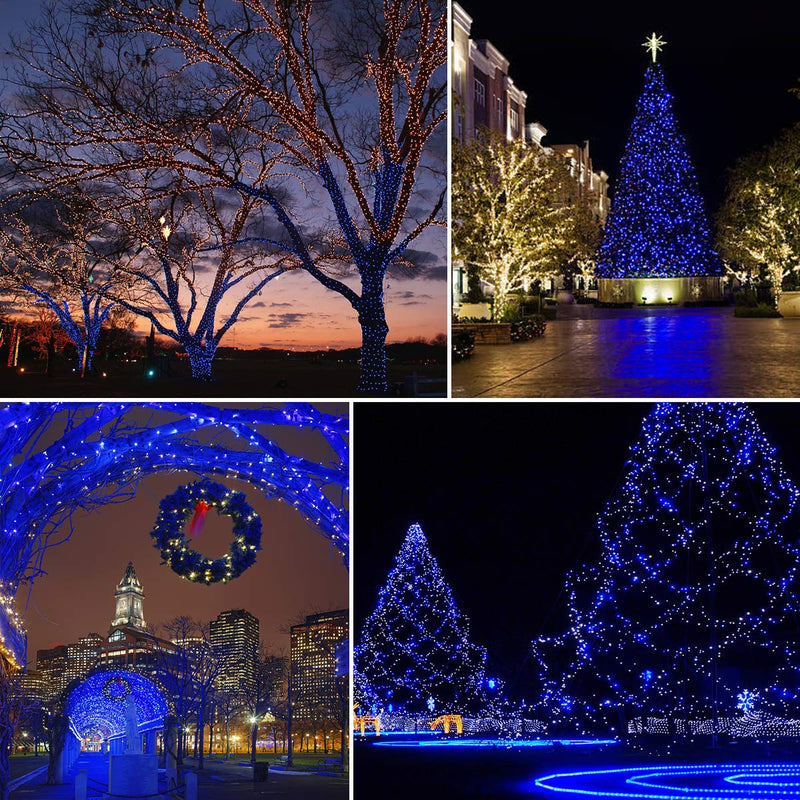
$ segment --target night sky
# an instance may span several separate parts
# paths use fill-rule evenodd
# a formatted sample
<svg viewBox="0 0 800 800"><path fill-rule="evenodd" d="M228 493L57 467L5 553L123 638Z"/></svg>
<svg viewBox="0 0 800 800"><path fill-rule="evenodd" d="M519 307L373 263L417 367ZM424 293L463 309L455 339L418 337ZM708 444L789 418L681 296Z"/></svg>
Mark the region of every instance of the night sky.
<svg viewBox="0 0 800 800"><path fill-rule="evenodd" d="M539 635L561 632L567 611L560 595L567 572L594 554L594 521L622 477L629 448L638 438L642 420L653 405L644 403L507 403L395 404L356 405L354 414L355 526L353 541L354 621L356 633L373 608L410 523L419 522L453 592L459 609L470 618L473 642L489 650L488 672L504 678L511 694L524 697L529 642ZM800 412L794 403L755 403L756 418L794 483L800 482Z"/></svg>
<svg viewBox="0 0 800 800"><path fill-rule="evenodd" d="M225 609L244 608L260 619L260 637L273 652L289 655L289 626L302 620L304 615L349 607L348 573L339 555L323 536L307 524L298 513L286 504L260 499L249 485L215 476L214 480L244 492L261 517L263 530L262 545L256 564L230 583L207 586L189 582L161 564L160 551L154 547L149 534L157 518L159 500L183 484L196 480L196 476L178 473L152 476L142 482L135 499L75 517L75 531L69 542L50 548L43 563L48 575L37 579L26 611L24 589L18 595L16 608L22 612L28 632L28 664L34 666L37 649L70 643L92 631L106 636L115 610L114 591L131 559L145 594L144 613L147 623L157 625L183 613L206 623ZM281 427L272 429L273 440L289 453L330 462L330 448L308 430ZM212 558L223 554L230 544L231 518L208 515L205 531L194 541L194 547ZM346 404L315 404L322 412L339 415L348 413Z"/></svg>
<svg viewBox="0 0 800 800"><path fill-rule="evenodd" d="M800 101L788 90L800 87L800 6L795 3L758 2L735 6L686 2L623 4L586 2L536 4L534 13L523 22L517 0L465 0L461 4L473 19L473 39L489 39L510 61L510 73L517 86L528 93L526 121L540 121L548 131L544 144L578 143L588 138L595 168L607 171L614 183L649 56L641 44L653 30L668 42L658 59L664 65L668 87L674 96L679 125L687 141L709 212L713 213L720 204L726 181L726 170L738 157L772 141L780 130L800 120Z"/></svg>

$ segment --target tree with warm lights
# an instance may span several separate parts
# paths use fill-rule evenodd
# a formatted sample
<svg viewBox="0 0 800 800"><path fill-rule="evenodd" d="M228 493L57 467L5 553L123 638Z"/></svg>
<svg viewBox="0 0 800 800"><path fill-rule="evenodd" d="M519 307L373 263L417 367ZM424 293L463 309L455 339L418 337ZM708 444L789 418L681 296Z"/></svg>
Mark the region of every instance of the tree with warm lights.
<svg viewBox="0 0 800 800"><path fill-rule="evenodd" d="M0 286L5 292L20 294L47 309L76 347L78 355L77 368L82 379L92 367L92 361L103 327L115 312L114 296L132 298L129 292L131 281L123 276L135 256L128 252L128 244L110 231L107 223L97 215L89 198L78 193L61 193L18 210L4 209L0 231Z"/></svg>
<svg viewBox="0 0 800 800"><path fill-rule="evenodd" d="M586 211L572 194L574 183L563 160L521 140L508 141L504 137L487 132L468 144L454 143L452 178L452 202L454 210L453 239L454 256L466 263L472 280L480 279L494 287L494 318L502 319L511 293L558 274L565 263L583 254L588 227Z"/></svg>
<svg viewBox="0 0 800 800"><path fill-rule="evenodd" d="M761 269L765 269L769 278L776 303L780 295L784 278L800 268L800 181L798 177L798 164L800 160L800 124L782 133L776 141L762 150L740 159L730 173L726 195L717 220L717 240L721 255L736 267L743 268L751 275L758 275Z"/></svg>
<svg viewBox="0 0 800 800"><path fill-rule="evenodd" d="M783 470L750 409L742 404L660 404L645 419L639 441L633 446L620 484L598 519L598 556L568 576L569 628L560 638L538 640L534 649L542 668L542 703L551 719L583 718L608 723L618 714L624 734L630 721L637 718L639 729L647 731L650 719L661 719L673 733L701 721L711 734L721 731L721 718L735 716L743 687L758 694L761 709L775 713L800 708L798 625L800 618L800 548L797 543L800 494Z"/></svg>
<svg viewBox="0 0 800 800"><path fill-rule="evenodd" d="M404 713L412 715L474 712L484 705L486 651L469 640L469 620L457 610L451 590L430 550L421 526L414 524L409 529L385 584L380 590L377 605L360 632L360 640L354 652L355 701L368 713Z"/></svg>
<svg viewBox="0 0 800 800"><path fill-rule="evenodd" d="M75 512L89 512L133 497L141 480L150 475L183 471L202 476L217 476L245 482L266 497L290 504L329 541L346 563L348 552L348 420L323 413L308 405L221 408L199 403L88 404L84 403L17 403L0 408L0 640L0 703L5 703L7 675L25 663L26 637L23 619L14 603L21 585L29 587L43 572L42 563L46 550L71 538ZM286 452L271 437L271 433L286 426L308 429L329 450L322 463ZM0 797L9 777L2 764L11 742L7 730L0 725ZM8 708L0 706L0 719L8 714Z"/></svg>
<svg viewBox="0 0 800 800"><path fill-rule="evenodd" d="M280 251L323 286L344 298L357 314L362 333L360 392L384 393L387 389L385 342L388 331L383 294L387 269L403 260L413 242L432 224L442 223L444 192L441 174L422 187L420 177L437 162L432 140L446 114L447 15L444 0L362 0L334 8L320 2L255 0L211 6L194 0L167 7L132 0L86 2L78 14L66 4L41 23L33 45L16 48L22 61L15 78L25 89L22 102L5 104L5 154L15 169L38 179L44 188L55 182L97 180L115 174L166 169L214 187L231 189L262 202L278 234L264 238L271 252ZM356 290L346 265L355 267ZM258 177L265 164L270 178Z"/></svg>

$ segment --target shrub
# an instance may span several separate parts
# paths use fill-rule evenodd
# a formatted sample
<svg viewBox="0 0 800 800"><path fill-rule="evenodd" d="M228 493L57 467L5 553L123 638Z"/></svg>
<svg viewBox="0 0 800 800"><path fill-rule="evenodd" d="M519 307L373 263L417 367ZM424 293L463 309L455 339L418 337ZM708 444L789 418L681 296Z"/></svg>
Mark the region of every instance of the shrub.
<svg viewBox="0 0 800 800"><path fill-rule="evenodd" d="M742 318L781 318L782 316L773 305L760 303L756 306L737 305L734 312L734 316Z"/></svg>
<svg viewBox="0 0 800 800"><path fill-rule="evenodd" d="M534 338L540 337L545 333L546 327L546 321L544 315L535 315L520 320L516 322L512 322L511 327L510 335L512 342L528 341Z"/></svg>
<svg viewBox="0 0 800 800"><path fill-rule="evenodd" d="M463 360L469 357L473 352L475 344L475 334L468 331L460 330L462 331L454 331L452 337L452 351L454 360Z"/></svg>

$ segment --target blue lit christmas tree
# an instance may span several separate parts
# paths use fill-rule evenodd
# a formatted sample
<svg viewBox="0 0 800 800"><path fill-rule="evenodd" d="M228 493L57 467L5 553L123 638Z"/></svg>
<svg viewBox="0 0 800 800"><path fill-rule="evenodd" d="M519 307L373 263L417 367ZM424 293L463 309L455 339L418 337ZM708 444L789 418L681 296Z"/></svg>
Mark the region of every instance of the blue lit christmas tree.
<svg viewBox="0 0 800 800"><path fill-rule="evenodd" d="M451 590L430 550L421 527L415 524L410 527L386 582L380 591L377 606L364 625L359 645L354 649L356 701L365 712L419 714L466 713L479 709L484 703L486 651L470 642L468 620L457 610Z"/></svg>
<svg viewBox="0 0 800 800"><path fill-rule="evenodd" d="M583 717L598 723L626 724L637 717L644 731L655 718L672 733L692 723L713 734L754 708L773 714L797 714L800 696L800 654L797 643L800 624L798 531L800 527L799 493L782 468L748 406L731 404L660 404L644 421L641 437L632 448L621 485L599 516L597 557L568 576L569 627L563 637L535 642L534 649L542 667L543 703L550 717Z"/></svg>
<svg viewBox="0 0 800 800"><path fill-rule="evenodd" d="M691 278L722 275L725 269L711 244L711 236L692 163L674 115L672 97L666 87L663 68L655 60L657 51L664 42L654 36L646 44L653 53L653 62L647 68L643 90L639 99L620 168L620 176L598 254L595 273L598 278L616 279L635 278Z"/></svg>

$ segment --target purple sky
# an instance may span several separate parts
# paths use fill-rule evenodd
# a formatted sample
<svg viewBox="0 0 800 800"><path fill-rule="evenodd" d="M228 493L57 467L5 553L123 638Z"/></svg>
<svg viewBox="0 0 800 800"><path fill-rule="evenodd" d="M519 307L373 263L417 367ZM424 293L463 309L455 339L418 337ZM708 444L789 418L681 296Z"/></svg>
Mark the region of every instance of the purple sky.
<svg viewBox="0 0 800 800"><path fill-rule="evenodd" d="M16 607L24 617L28 635L28 666L35 666L36 650L70 642L92 631L106 636L115 610L114 591L131 559L145 591L144 612L147 622L156 625L182 613L207 622L224 609L245 608L260 619L261 638L272 651L289 653L288 627L306 614L348 607L348 573L339 555L322 535L307 525L293 508L273 500L262 500L249 485L215 477L220 483L242 490L261 517L263 530L262 545L256 564L231 583L208 586L187 582L161 563L161 557L149 535L157 517L159 501L182 484L195 480L190 474L156 475L142 481L135 499L75 517L75 531L70 540L48 550L43 565L48 574L36 580L26 609L26 594L20 590ZM194 542L194 547L211 558L223 554L230 541L231 519L209 514L204 532ZM313 458L329 458L327 444L319 445L309 432L281 428L274 436L276 442L289 453ZM340 415L348 413L346 404L316 404L323 412Z"/></svg>

